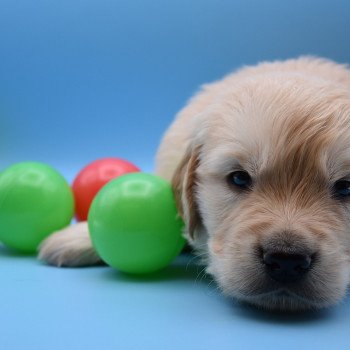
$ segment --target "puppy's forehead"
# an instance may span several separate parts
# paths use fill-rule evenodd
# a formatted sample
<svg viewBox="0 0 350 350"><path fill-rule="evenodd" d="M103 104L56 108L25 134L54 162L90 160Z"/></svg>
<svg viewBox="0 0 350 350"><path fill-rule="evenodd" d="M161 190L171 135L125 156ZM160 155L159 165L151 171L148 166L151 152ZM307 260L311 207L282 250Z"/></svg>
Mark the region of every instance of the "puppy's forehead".
<svg viewBox="0 0 350 350"><path fill-rule="evenodd" d="M350 161L350 93L332 86L319 86L313 83L297 85L298 81L291 80L287 82L282 82L277 80L256 82L250 82L222 96L213 108L207 135L209 142L205 142L207 155L206 164L227 169L237 164L254 173L267 169L274 169L300 171L310 171L322 167L336 171L343 171L344 165L349 169Z"/></svg>

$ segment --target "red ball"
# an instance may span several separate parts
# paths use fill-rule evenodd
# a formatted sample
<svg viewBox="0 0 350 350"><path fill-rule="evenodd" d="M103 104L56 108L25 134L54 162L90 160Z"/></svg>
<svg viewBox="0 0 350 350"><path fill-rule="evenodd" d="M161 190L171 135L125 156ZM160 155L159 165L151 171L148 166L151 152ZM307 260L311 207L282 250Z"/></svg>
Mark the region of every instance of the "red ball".
<svg viewBox="0 0 350 350"><path fill-rule="evenodd" d="M138 167L128 161L116 158L103 158L95 161L89 164L80 171L73 182L72 187L75 199L75 216L78 221L86 221L91 203L97 193L106 183L115 178L126 173L139 172L140 170Z"/></svg>

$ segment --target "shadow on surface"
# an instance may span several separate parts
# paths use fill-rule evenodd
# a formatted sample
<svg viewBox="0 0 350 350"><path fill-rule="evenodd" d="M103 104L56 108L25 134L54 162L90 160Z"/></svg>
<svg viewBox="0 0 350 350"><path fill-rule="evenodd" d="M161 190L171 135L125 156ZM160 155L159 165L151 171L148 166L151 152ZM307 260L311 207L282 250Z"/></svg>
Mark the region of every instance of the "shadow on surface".
<svg viewBox="0 0 350 350"><path fill-rule="evenodd" d="M26 259L31 258L35 259L36 258L36 254L34 253L30 253L20 252L16 250L8 248L0 243L0 257L12 258L16 258L16 259L20 258L24 258Z"/></svg>
<svg viewBox="0 0 350 350"><path fill-rule="evenodd" d="M129 274L118 271L111 268L111 269L104 270L102 276L106 279L112 281L120 281L140 283L159 282L179 280L189 280L195 282L204 281L207 283L212 279L204 273L204 267L198 264L198 259L192 255L187 253L183 253L170 265L164 269L150 274Z"/></svg>
<svg viewBox="0 0 350 350"><path fill-rule="evenodd" d="M285 312L271 311L260 309L249 304L236 301L228 300L229 307L231 307L233 313L241 317L251 319L257 320L265 323L285 325L292 324L319 323L328 322L330 318L334 317L335 310L337 306L326 309L316 310L312 310L300 312Z"/></svg>

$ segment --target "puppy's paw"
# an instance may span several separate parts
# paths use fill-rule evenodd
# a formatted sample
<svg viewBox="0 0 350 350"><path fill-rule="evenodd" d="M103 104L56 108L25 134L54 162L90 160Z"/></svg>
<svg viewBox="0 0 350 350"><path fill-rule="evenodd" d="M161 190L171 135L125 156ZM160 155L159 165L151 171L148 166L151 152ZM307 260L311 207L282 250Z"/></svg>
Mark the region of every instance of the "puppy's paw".
<svg viewBox="0 0 350 350"><path fill-rule="evenodd" d="M56 266L74 267L85 266L98 265L103 263L93 247L90 239L87 222L83 222L68 227L60 231L55 232L42 242L39 248L39 253L38 258L48 264Z"/></svg>

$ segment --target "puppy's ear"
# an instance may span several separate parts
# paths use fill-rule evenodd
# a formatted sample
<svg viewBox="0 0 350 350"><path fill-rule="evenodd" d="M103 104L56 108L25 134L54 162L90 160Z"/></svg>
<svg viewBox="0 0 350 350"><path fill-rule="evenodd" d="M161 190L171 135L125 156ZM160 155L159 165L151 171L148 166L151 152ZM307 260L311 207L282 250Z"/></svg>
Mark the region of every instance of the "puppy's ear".
<svg viewBox="0 0 350 350"><path fill-rule="evenodd" d="M173 176L172 183L178 210L185 223L187 233L192 240L194 239L195 231L200 222L200 218L196 201L197 170L199 163L199 157L200 147L198 146L194 148L190 146L178 166Z"/></svg>

